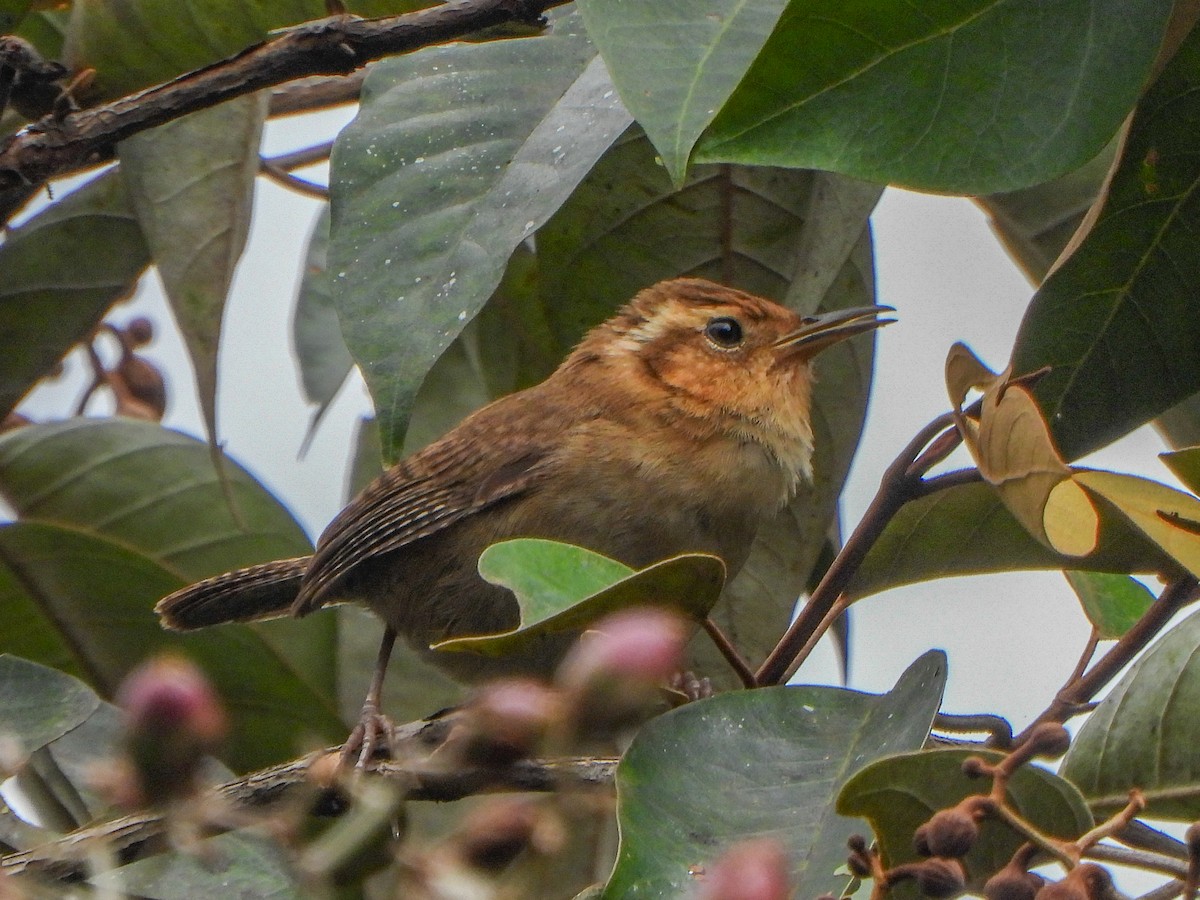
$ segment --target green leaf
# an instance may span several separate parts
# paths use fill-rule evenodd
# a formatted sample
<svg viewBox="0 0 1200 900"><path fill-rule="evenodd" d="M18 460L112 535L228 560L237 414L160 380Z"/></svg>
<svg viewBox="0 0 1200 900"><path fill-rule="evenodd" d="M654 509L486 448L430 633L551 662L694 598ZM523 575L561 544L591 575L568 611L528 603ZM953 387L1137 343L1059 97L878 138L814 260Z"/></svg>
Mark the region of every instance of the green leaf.
<svg viewBox="0 0 1200 900"><path fill-rule="evenodd" d="M1188 448L1200 445L1200 394L1194 394L1159 415L1155 422L1156 427L1170 446L1177 448Z"/></svg>
<svg viewBox="0 0 1200 900"><path fill-rule="evenodd" d="M1122 158L1093 228L1073 254L1049 276L1026 312L1013 352L1014 372L1021 374L1049 365L1051 369L1034 390L1063 455L1070 460L1109 442L1200 390L1200 319L1195 314L1200 274L1195 234L1200 225L1200 157L1194 152L1200 117L1200 32L1193 31L1142 101L1133 119Z"/></svg>
<svg viewBox="0 0 1200 900"><path fill-rule="evenodd" d="M1100 539L1097 549L1087 557L1062 556L1042 545L1015 520L989 485L979 483L953 486L907 503L888 525L859 568L847 592L856 599L894 587L938 578L1024 569L1086 569L1092 571L1152 573L1175 570L1177 564L1122 517L1102 508Z"/></svg>
<svg viewBox="0 0 1200 900"><path fill-rule="evenodd" d="M258 0L252 3L233 3L219 0L89 0L71 5L71 17L64 62L73 70L89 67L98 70L94 90L102 99L120 96L222 59L266 38L271 30L327 16L327 7L319 0ZM346 5L351 13L369 16L403 12L429 5L419 0L350 0Z"/></svg>
<svg viewBox="0 0 1200 900"><path fill-rule="evenodd" d="M1102 640L1115 640L1125 634L1142 616L1154 602L1155 596L1145 585L1126 575L1070 570L1063 573L1079 599L1085 613Z"/></svg>
<svg viewBox="0 0 1200 900"><path fill-rule="evenodd" d="M624 103L655 145L675 185L681 187L694 143L726 101L766 41L786 4L785 0L677 0L671 3L622 3L617 0L587 0L579 4L588 33L605 60Z"/></svg>
<svg viewBox="0 0 1200 900"><path fill-rule="evenodd" d="M254 897L258 900L290 900L303 894L301 881L278 841L255 830L245 829L208 838L185 850L154 855L91 877L90 883L118 894L148 898L152 900L186 900L206 896Z"/></svg>
<svg viewBox="0 0 1200 900"><path fill-rule="evenodd" d="M0 434L0 493L23 520L38 520L73 527L115 540L153 558L182 580L195 580L261 562L311 552L311 545L292 515L244 469L227 459L230 484L242 518L236 520L226 503L206 445L193 438L152 423L121 419L109 420L78 418L56 423L30 426Z"/></svg>
<svg viewBox="0 0 1200 900"><path fill-rule="evenodd" d="M111 304L131 293L150 258L121 177L111 170L67 195L22 226L9 232L0 248L0 415L9 411L37 380L45 376L73 345L89 336Z"/></svg>
<svg viewBox="0 0 1200 900"><path fill-rule="evenodd" d="M1040 284L1078 229L1102 190L1106 176L1114 164L1120 141L1115 138L1093 159L1078 169L1051 181L1018 190L976 198L976 202L988 213L992 228L1009 254L1034 285Z"/></svg>
<svg viewBox="0 0 1200 900"><path fill-rule="evenodd" d="M0 435L0 493L23 520L57 524L114 541L152 559L184 583L269 560L310 553L312 546L289 512L248 473L229 459L223 461L229 488L240 517L234 518L207 445L155 424L125 420L74 419L59 423L29 426ZM290 664L291 669L325 695L332 695L335 682L335 622L332 616L313 616L302 621L282 620L252 625Z"/></svg>
<svg viewBox="0 0 1200 900"><path fill-rule="evenodd" d="M310 441L321 420L354 366L354 361L346 346L338 319L327 263L330 221L329 206L325 205L312 227L292 324L292 337L306 401L316 405L305 441Z"/></svg>
<svg viewBox="0 0 1200 900"><path fill-rule="evenodd" d="M1200 815L1200 683L1200 613L1194 613L1165 634L1138 659L1084 723L1063 762L1061 774L1078 787L1094 810L1113 811L1126 805L1130 788L1141 788L1149 802L1148 816L1190 822Z"/></svg>
<svg viewBox="0 0 1200 900"><path fill-rule="evenodd" d="M560 542L541 539L523 538L496 543L483 552L478 563L481 576L490 582L511 589L520 609L521 623L517 628L499 635L457 638L435 644L433 649L476 652L487 655L518 654L521 648L550 634L576 631L607 614L635 606L664 606L677 609L696 621L702 620L716 602L724 582L725 568L720 558L705 554L681 554L636 571L621 563L587 549Z"/></svg>
<svg viewBox="0 0 1200 900"><path fill-rule="evenodd" d="M791 1L763 49L700 142L695 157L700 161L820 168L874 181L954 193L987 193L1034 185L1076 168L1095 156L1112 136L1133 105L1160 44L1172 3L1163 0L1065 0L1049 5L1013 0L979 0L922 7L920 16L900 0L868 0L851 4L831 0Z"/></svg>
<svg viewBox="0 0 1200 900"><path fill-rule="evenodd" d="M13 33L28 11L33 4L33 0L1 0L0 5L0 33L7 34Z"/></svg>
<svg viewBox="0 0 1200 900"><path fill-rule="evenodd" d="M867 818L877 839L886 868L920 859L913 847L913 832L939 810L950 808L968 796L987 792L990 781L969 778L962 773L962 761L973 755L995 763L1004 757L1001 753L942 750L906 754L882 759L858 771L843 787L836 803L839 814ZM1043 833L1065 840L1074 839L1092 827L1094 821L1081 795L1071 784L1039 766L1020 766L1008 784L1007 799L1009 807ZM1007 863L1024 839L995 819L988 818L980 823L980 837L963 861L969 874L968 891L979 894L985 881ZM919 896L915 890L904 891L906 898Z"/></svg>
<svg viewBox="0 0 1200 900"><path fill-rule="evenodd" d="M847 836L865 829L861 822L836 815L832 804L846 779L865 764L885 754L914 750L922 746L940 702L945 679L945 655L933 650L909 667L890 694L877 696L831 687L779 687L728 693L685 705L648 723L640 730L617 769L618 816L621 839L617 863L603 897L687 897L694 886L688 870L711 863L738 840L768 835L780 841L790 858L794 896L816 896L827 890L839 890L846 882L833 873L845 862Z"/></svg>
<svg viewBox="0 0 1200 900"><path fill-rule="evenodd" d="M538 383L548 376L570 349L558 345L551 334L537 288L538 261L530 246L522 244L513 252L501 283L475 319L470 322L438 360L421 384L405 438L404 455L419 450L448 431L471 412L502 395Z"/></svg>
<svg viewBox="0 0 1200 900"><path fill-rule="evenodd" d="M111 697L128 671L148 655L170 650L188 655L205 670L227 706L235 726L224 758L236 769L253 769L288 758L309 739L336 740L345 735L330 701L287 670L280 657L252 629L235 625L183 635L162 631L152 610L157 599L184 585L179 578L148 557L108 540L63 527L37 523L16 523L0 529L0 651L14 653L83 678L104 696Z"/></svg>
<svg viewBox="0 0 1200 900"><path fill-rule="evenodd" d="M575 16L558 16L549 32L541 37L432 48L377 64L366 83L358 116L340 135L331 161L333 214L330 259L345 338L372 391L387 460L397 458L417 390L433 363L492 294L515 247L553 213L629 119Z"/></svg>
<svg viewBox="0 0 1200 900"><path fill-rule="evenodd" d="M17 740L24 753L29 753L57 739L86 720L100 704L99 698L85 685L76 679L47 667L6 654L0 655L0 728L7 737Z"/></svg>
<svg viewBox="0 0 1200 900"><path fill-rule="evenodd" d="M131 137L119 145L118 153L134 207L192 361L202 409L210 440L216 444L217 357L224 303L248 234L262 125L266 117L268 94L240 97Z"/></svg>

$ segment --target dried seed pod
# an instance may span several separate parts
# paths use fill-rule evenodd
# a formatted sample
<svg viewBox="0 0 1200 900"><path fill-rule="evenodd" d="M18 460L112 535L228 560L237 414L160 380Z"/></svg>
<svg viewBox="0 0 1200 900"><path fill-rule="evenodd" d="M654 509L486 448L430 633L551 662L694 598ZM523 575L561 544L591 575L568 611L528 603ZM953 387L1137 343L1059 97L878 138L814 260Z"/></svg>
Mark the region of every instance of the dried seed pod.
<svg viewBox="0 0 1200 900"><path fill-rule="evenodd" d="M960 862L955 859L946 859L933 857L918 864L915 878L922 893L934 900L943 900L956 896L965 890L966 881L965 872Z"/></svg>
<svg viewBox="0 0 1200 900"><path fill-rule="evenodd" d="M911 879L916 881L921 892L934 900L947 900L965 891L966 880L965 869L957 859L933 857L914 863L901 864L887 871L887 885L891 886L901 881Z"/></svg>
<svg viewBox="0 0 1200 900"><path fill-rule="evenodd" d="M1037 892L1035 900L1114 900L1117 896L1110 873L1099 865L1086 863L1073 868L1061 881L1047 883Z"/></svg>
<svg viewBox="0 0 1200 900"><path fill-rule="evenodd" d="M1033 900L1045 884L1045 879L1034 873L1028 872L1010 863L995 874L986 882L983 890L986 900Z"/></svg>
<svg viewBox="0 0 1200 900"><path fill-rule="evenodd" d="M129 321L124 328L125 342L129 347L140 347L149 343L154 338L154 326L150 319L140 316Z"/></svg>
<svg viewBox="0 0 1200 900"><path fill-rule="evenodd" d="M503 870L523 851L532 844L541 813L539 805L534 801L518 798L503 798L489 801L468 815L455 839L461 859L474 868L494 874Z"/></svg>
<svg viewBox="0 0 1200 900"><path fill-rule="evenodd" d="M961 806L939 810L914 833L914 847L921 856L959 858L965 856L973 847L979 837L979 827L974 817Z"/></svg>
<svg viewBox="0 0 1200 900"><path fill-rule="evenodd" d="M129 353L124 355L113 372L109 373L109 380L117 399L117 413L131 417L161 421L165 411L167 397L164 378L156 366L137 354Z"/></svg>

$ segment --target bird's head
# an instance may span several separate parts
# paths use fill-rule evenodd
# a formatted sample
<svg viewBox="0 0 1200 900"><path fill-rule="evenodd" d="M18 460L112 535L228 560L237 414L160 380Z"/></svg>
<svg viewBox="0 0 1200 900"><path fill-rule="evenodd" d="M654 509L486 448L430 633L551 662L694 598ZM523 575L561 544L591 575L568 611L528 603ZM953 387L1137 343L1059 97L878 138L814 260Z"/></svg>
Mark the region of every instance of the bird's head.
<svg viewBox="0 0 1200 900"><path fill-rule="evenodd" d="M774 302L702 279L682 278L659 283L643 290L613 318L590 332L575 354L607 363L617 368L618 377L641 390L660 393L674 410L726 432L767 445L787 467L806 472L812 445L810 414L813 357L834 344L894 320L877 317L891 308L876 306L840 310L804 317Z"/></svg>

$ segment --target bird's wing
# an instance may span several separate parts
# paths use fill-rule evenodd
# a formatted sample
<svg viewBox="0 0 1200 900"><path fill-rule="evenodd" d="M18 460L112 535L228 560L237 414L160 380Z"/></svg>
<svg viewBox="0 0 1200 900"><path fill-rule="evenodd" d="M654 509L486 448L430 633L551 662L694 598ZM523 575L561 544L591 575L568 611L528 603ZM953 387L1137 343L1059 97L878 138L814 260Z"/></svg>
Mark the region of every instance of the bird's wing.
<svg viewBox="0 0 1200 900"><path fill-rule="evenodd" d="M321 537L292 610L300 616L323 605L328 589L362 561L392 551L439 531L464 518L501 501L521 494L537 479L543 463L554 448L552 423L545 419L517 433L489 406L485 415L468 421L440 440L388 470L359 495L332 522Z"/></svg>

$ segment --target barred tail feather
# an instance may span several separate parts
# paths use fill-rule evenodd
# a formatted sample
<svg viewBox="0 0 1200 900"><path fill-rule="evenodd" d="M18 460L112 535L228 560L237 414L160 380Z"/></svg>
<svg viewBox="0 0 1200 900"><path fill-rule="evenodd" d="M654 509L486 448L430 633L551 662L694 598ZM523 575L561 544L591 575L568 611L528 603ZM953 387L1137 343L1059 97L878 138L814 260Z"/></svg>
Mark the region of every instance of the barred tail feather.
<svg viewBox="0 0 1200 900"><path fill-rule="evenodd" d="M163 626L169 630L186 631L229 622L243 622L282 617L289 614L309 562L310 556L276 561L238 570L210 578L180 590L159 601L155 608Z"/></svg>

